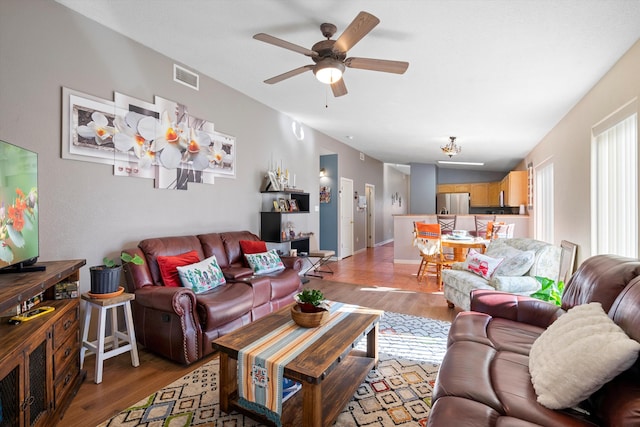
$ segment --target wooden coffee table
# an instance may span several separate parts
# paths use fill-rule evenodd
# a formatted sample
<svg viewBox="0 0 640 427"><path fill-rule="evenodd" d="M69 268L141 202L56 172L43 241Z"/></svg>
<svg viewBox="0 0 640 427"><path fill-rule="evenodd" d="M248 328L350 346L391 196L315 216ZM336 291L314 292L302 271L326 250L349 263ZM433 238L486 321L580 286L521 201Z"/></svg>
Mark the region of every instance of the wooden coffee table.
<svg viewBox="0 0 640 427"><path fill-rule="evenodd" d="M283 404L281 419L283 426L330 426L342 411L368 373L378 361L378 345L377 340L380 311L363 308L358 311L351 313L284 367L284 377L300 382L303 388ZM290 305L213 341L213 347L220 351L220 400L221 410L227 413L234 409L266 424L272 424L258 414L241 407L238 403L237 358L240 350L267 333L291 320ZM359 352L353 349L355 343L366 336L367 341L366 352Z"/></svg>

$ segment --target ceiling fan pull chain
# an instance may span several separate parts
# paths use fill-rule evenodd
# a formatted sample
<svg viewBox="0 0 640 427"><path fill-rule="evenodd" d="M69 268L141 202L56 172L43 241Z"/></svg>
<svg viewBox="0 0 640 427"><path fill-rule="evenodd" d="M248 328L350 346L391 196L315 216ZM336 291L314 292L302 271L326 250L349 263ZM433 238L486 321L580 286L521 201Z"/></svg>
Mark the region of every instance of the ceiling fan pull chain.
<svg viewBox="0 0 640 427"><path fill-rule="evenodd" d="M327 110L328 106L328 101L329 85L326 85L325 94L325 107Z"/></svg>

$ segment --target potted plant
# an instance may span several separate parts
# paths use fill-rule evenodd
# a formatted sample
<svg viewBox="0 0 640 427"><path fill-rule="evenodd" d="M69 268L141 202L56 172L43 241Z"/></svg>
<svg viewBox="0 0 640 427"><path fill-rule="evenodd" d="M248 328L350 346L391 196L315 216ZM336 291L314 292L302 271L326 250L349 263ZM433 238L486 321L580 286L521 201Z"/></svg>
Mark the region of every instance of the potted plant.
<svg viewBox="0 0 640 427"><path fill-rule="evenodd" d="M326 308L320 306L324 300L324 295L320 290L307 288L302 290L295 298L299 306L301 311L305 313L314 313L326 310Z"/></svg>
<svg viewBox="0 0 640 427"><path fill-rule="evenodd" d="M562 302L561 300L564 287L564 283L560 280L557 284L554 280L544 277L536 276L536 280L541 284L541 289L530 295L532 297L548 302L552 303L560 307Z"/></svg>
<svg viewBox="0 0 640 427"><path fill-rule="evenodd" d="M122 265L118 264L112 259L105 257L103 260L103 265L90 267L91 289L91 294L109 294L118 291L119 287ZM126 252L122 252L120 258L123 263L128 263L130 262L137 265L141 265L145 261L138 255L132 256Z"/></svg>

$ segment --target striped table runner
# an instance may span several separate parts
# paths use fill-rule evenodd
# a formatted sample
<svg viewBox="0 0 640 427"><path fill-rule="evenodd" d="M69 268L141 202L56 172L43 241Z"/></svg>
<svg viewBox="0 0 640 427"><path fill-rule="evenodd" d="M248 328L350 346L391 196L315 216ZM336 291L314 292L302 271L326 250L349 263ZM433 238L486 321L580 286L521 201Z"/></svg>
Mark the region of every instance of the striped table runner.
<svg viewBox="0 0 640 427"><path fill-rule="evenodd" d="M284 366L317 340L322 337L325 332L333 327L352 312L362 308L358 306L338 302L328 301L330 316L329 320L322 326L315 328L304 328L299 326L292 320L239 351L238 358L238 376L239 404L266 417L277 425L281 426L280 417L282 410L282 387Z"/></svg>

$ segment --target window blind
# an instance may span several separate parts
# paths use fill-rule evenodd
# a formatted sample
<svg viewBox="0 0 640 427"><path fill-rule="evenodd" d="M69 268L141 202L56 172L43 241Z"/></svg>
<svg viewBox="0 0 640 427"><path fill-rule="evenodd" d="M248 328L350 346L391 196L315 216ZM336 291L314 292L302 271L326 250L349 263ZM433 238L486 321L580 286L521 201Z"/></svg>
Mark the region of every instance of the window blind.
<svg viewBox="0 0 640 427"><path fill-rule="evenodd" d="M631 113L626 107L593 129L592 148L592 254L615 254L623 256L637 257L638 253L638 164L637 141L637 112Z"/></svg>
<svg viewBox="0 0 640 427"><path fill-rule="evenodd" d="M534 206L535 220L534 232L537 240L543 241L554 244L554 190L553 163L547 163L543 165L536 167L534 177L535 182L534 189L534 199L536 202Z"/></svg>

